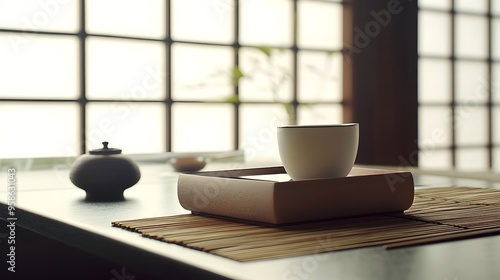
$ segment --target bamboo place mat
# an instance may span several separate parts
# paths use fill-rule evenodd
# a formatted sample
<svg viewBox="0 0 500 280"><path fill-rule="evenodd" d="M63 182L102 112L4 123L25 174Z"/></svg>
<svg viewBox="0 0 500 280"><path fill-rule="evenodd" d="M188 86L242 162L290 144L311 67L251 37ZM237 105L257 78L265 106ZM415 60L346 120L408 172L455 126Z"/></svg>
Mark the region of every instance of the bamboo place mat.
<svg viewBox="0 0 500 280"><path fill-rule="evenodd" d="M500 190L466 187L444 187L442 188L423 189L415 191L415 200L411 208L404 213L385 214L319 221L288 225L260 225L225 219L189 214L112 222L115 226L141 233L143 236L183 246L240 261L246 261L288 257L372 246L384 246L388 249L457 239L470 238L483 235L500 234Z"/></svg>

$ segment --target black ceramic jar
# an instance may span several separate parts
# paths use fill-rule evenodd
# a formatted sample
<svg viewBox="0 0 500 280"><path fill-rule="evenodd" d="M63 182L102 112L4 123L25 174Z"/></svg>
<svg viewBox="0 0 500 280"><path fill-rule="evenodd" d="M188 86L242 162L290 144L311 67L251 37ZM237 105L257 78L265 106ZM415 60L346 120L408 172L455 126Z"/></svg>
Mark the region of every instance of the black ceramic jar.
<svg viewBox="0 0 500 280"><path fill-rule="evenodd" d="M122 149L108 148L108 142L103 142L103 148L89 151L89 154L82 155L76 159L72 166L70 174L70 179L74 185L86 191L86 201L118 201L124 199L123 193L125 189L130 188L138 182L141 176L140 171L136 163L132 159L122 154Z"/></svg>

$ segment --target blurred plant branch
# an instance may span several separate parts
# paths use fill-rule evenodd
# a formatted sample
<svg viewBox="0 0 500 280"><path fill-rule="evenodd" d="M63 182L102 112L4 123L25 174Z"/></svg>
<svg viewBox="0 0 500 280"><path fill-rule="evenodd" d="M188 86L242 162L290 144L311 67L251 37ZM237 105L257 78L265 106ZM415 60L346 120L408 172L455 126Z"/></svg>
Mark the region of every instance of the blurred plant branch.
<svg viewBox="0 0 500 280"><path fill-rule="evenodd" d="M290 68L283 64L282 57L286 50L279 48L274 48L267 46L260 46L251 48L257 51L247 57L247 60L240 62L240 66L235 66L227 70L217 70L210 74L203 80L189 86L198 88L212 86L223 86L224 81L219 78L226 77L231 80L232 86L241 88L243 84L251 84L260 92L267 92L271 95L273 103L282 105L286 113L287 118L286 122L290 124L294 124L296 120L294 107L292 102L281 96L283 89L294 77ZM311 91L320 93L326 91L327 83L338 78L329 76L332 69L332 62L331 57L334 53L333 51L323 52L326 54L323 65L319 65L312 63L303 64L304 69L309 72L317 78L319 83ZM235 92L222 100L222 102L233 103L242 103L240 95ZM315 104L319 102L301 102L306 106Z"/></svg>

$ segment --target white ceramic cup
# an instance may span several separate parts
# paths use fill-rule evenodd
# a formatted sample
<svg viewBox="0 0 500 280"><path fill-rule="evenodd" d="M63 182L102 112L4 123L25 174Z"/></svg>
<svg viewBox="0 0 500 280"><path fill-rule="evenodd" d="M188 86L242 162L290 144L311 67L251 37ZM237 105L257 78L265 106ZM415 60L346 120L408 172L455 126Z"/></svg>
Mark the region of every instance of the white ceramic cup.
<svg viewBox="0 0 500 280"><path fill-rule="evenodd" d="M278 127L277 131L279 154L284 167L290 177L294 180L321 178L344 177L348 175L353 166L357 154L359 137L359 125L356 123L348 124L316 125L295 125Z"/></svg>

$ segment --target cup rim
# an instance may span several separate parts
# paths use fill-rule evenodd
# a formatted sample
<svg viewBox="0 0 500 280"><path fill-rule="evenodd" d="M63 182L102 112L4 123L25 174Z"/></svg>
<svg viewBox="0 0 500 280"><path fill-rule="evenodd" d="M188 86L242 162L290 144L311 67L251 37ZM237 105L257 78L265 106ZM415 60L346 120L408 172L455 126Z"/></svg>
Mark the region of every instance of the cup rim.
<svg viewBox="0 0 500 280"><path fill-rule="evenodd" d="M357 126L360 124L356 123L347 123L343 124L331 124L311 125L288 125L278 126L279 129L291 129L295 128L298 129L303 128L307 129L308 128L318 128L337 127L348 127Z"/></svg>

